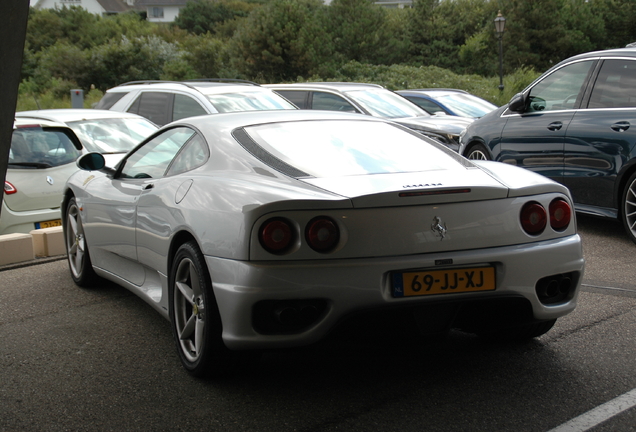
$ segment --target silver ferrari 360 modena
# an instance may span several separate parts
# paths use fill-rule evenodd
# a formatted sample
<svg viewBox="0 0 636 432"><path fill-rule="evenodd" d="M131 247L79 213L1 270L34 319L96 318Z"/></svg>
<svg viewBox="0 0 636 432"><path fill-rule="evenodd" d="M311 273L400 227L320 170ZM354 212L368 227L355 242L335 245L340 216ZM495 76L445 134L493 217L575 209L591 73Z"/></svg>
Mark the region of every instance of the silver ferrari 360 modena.
<svg viewBox="0 0 636 432"><path fill-rule="evenodd" d="M170 321L180 359L188 371L196 376L248 353L265 349L307 345L323 339L333 328L355 315L399 311L399 316L412 316L423 334L443 334L453 328L491 338L522 339L540 336L575 308L584 269L581 240L577 233L571 197L567 188L533 172L497 162L472 161L401 125L368 116L318 111L229 113L189 118L165 126L126 155L114 169L105 166L103 156L92 152L78 159L79 170L68 180L62 208L70 271L76 284L88 288L104 277L136 293Z"/></svg>

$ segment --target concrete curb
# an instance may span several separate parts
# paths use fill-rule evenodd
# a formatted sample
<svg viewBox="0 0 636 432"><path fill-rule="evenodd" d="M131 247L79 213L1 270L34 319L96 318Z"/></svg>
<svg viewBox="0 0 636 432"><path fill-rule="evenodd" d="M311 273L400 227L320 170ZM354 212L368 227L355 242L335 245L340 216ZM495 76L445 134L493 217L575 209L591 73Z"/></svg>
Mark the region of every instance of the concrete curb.
<svg viewBox="0 0 636 432"><path fill-rule="evenodd" d="M65 255L58 255L60 256L48 257L36 258L32 260L16 263L4 265L0 265L0 272L21 268L26 267L52 262L64 260L68 257Z"/></svg>
<svg viewBox="0 0 636 432"><path fill-rule="evenodd" d="M45 258L51 258L58 259L65 257L66 253L64 242L64 236L62 227L54 227L44 229L34 230L27 234L19 233L0 235L0 267L5 267L15 265L25 265L21 263L40 262Z"/></svg>

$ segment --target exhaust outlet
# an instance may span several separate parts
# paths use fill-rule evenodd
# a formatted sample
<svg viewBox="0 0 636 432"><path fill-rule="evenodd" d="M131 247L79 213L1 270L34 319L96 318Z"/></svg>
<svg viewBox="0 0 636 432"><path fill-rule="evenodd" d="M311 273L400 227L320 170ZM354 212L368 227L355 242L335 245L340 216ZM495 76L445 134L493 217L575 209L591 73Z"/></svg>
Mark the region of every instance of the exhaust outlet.
<svg viewBox="0 0 636 432"><path fill-rule="evenodd" d="M573 285L573 276L572 272L567 274L558 274L542 278L537 283L535 289L539 301L544 304L553 304L565 301L570 296Z"/></svg>

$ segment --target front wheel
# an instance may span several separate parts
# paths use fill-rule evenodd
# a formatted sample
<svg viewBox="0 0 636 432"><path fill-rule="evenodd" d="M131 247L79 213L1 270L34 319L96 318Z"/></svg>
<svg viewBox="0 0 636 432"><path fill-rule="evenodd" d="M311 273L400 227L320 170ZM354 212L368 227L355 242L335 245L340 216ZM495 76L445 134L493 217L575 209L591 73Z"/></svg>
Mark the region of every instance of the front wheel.
<svg viewBox="0 0 636 432"><path fill-rule="evenodd" d="M228 351L221 340L222 326L220 316L214 295L210 276L202 254L195 242L189 242L182 245L176 252L170 274L170 320L172 325L173 335L180 359L186 370L194 376L201 377L227 359Z"/></svg>
<svg viewBox="0 0 636 432"><path fill-rule="evenodd" d="M488 151L484 145L480 144L476 144L471 147L465 155L468 159L473 160L489 160L491 159Z"/></svg>
<svg viewBox="0 0 636 432"><path fill-rule="evenodd" d="M100 281L100 279L93 269L88 248L88 244L85 237L79 208L76 202L75 198L71 198L67 206L66 216L64 220L63 230L70 272L73 279L78 286L87 287L94 285Z"/></svg>
<svg viewBox="0 0 636 432"><path fill-rule="evenodd" d="M631 175L623 192L620 207L620 214L625 230L632 241L636 243L636 172Z"/></svg>

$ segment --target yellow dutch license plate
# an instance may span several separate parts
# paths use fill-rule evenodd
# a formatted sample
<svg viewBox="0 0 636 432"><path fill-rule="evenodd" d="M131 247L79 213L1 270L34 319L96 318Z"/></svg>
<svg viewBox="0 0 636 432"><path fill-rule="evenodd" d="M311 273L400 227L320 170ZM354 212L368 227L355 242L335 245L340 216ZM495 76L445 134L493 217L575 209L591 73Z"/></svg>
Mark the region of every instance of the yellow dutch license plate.
<svg viewBox="0 0 636 432"><path fill-rule="evenodd" d="M63 225L62 224L61 219L56 219L58 220L53 220L35 223L35 228L38 229L54 227Z"/></svg>
<svg viewBox="0 0 636 432"><path fill-rule="evenodd" d="M471 292L495 290L496 286L495 281L495 271L494 267L474 267L476 268L451 269L428 271L402 272L396 272L392 274L393 292L393 297L401 297Z"/></svg>

